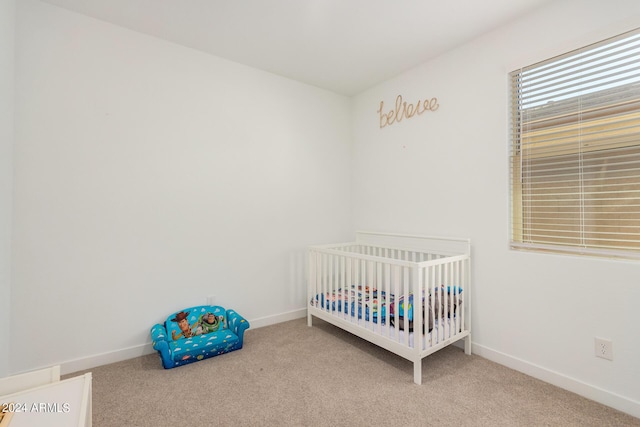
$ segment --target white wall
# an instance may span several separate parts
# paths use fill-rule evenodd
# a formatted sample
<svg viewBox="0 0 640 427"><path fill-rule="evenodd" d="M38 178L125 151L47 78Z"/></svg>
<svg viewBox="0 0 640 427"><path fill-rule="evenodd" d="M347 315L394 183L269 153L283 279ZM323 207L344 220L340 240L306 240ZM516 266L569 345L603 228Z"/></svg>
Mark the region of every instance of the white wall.
<svg viewBox="0 0 640 427"><path fill-rule="evenodd" d="M471 237L473 245L473 315L472 338L474 352L628 412L640 417L640 344L637 329L640 324L640 266L635 262L513 252L509 250L508 135L508 72L517 66L526 65L634 28L640 20L640 2L633 0L597 1L570 0L555 2L522 20L495 31L361 94L354 99L354 220L356 228ZM410 103L426 97L438 97L440 109L380 129L377 110L382 99L389 107L399 93ZM613 340L614 361L594 358L594 336Z"/></svg>
<svg viewBox="0 0 640 427"><path fill-rule="evenodd" d="M215 295L219 304L231 307L259 325L282 319L282 314L305 315L304 251L307 245L346 239L352 234L350 203L350 103L348 98L117 27L33 0L24 0L18 6L17 35L14 255L13 311L21 327L11 334L13 372L85 358L98 362L105 353L137 354L149 340L149 328L175 310L206 302L206 296Z"/></svg>
<svg viewBox="0 0 640 427"><path fill-rule="evenodd" d="M10 316L11 282L11 229L12 207L12 185L13 175L12 163L14 136L14 91L14 40L15 18L15 0L0 0L0 377L7 375L9 371L9 342Z"/></svg>

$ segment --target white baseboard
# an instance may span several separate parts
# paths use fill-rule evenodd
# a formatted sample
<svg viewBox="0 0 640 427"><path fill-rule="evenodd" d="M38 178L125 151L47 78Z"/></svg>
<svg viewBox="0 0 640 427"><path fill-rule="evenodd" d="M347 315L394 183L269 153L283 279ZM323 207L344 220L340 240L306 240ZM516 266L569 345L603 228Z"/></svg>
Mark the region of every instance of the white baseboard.
<svg viewBox="0 0 640 427"><path fill-rule="evenodd" d="M307 313L307 309L303 308L275 315L254 319L249 321L252 328L258 328L268 326L275 324L306 317Z"/></svg>
<svg viewBox="0 0 640 427"><path fill-rule="evenodd" d="M95 367L118 362L142 356L153 353L154 351L150 342L141 345L90 356L72 360L61 363L61 374L65 375L76 372L91 369Z"/></svg>
<svg viewBox="0 0 640 427"><path fill-rule="evenodd" d="M118 362L154 353L151 342L149 342L140 345L123 349L86 357L76 359L60 363L61 367L61 374L65 375L76 372L91 369L95 367ZM305 317L307 313L306 308L250 320L249 321L251 329L268 326L287 321Z"/></svg>
<svg viewBox="0 0 640 427"><path fill-rule="evenodd" d="M474 343L472 343L472 353L535 378L602 404L613 408L633 416L640 418L640 402L625 397L589 384L585 383L562 374L514 357Z"/></svg>

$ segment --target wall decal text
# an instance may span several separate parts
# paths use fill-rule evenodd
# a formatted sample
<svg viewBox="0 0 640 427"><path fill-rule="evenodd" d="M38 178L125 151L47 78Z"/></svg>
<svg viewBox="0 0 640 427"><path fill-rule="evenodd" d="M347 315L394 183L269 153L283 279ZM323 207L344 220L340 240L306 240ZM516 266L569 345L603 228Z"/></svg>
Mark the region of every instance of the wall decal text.
<svg viewBox="0 0 640 427"><path fill-rule="evenodd" d="M380 129L401 121L405 118L409 119L416 115L420 115L427 111L435 112L439 107L437 98L425 98L423 101L419 100L414 104L403 101L402 95L397 95L395 103L395 109L392 109L385 113L384 110L384 101L380 101L380 107L377 113L379 114L380 122Z"/></svg>

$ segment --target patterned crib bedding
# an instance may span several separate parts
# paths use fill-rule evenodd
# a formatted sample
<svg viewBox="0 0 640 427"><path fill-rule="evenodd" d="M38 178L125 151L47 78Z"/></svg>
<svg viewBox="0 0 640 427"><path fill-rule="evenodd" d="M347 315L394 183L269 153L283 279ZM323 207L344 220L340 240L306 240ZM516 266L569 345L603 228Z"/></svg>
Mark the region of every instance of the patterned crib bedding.
<svg viewBox="0 0 640 427"><path fill-rule="evenodd" d="M363 319L363 307L365 321L377 324L379 318L383 326L386 321L388 308L390 326L394 326L396 306L396 296L391 293L387 294L384 290L379 291L375 288L371 289L367 286L359 285L353 285L347 289L340 288L332 291L318 294L310 301L311 305L330 311L347 314L352 317ZM431 293L431 291L426 299L424 290L422 295L423 321L423 334L428 323L428 331L430 332L438 318L455 316L457 312L457 307L462 304L462 288L458 286L442 286ZM397 317L399 329L404 330L405 297L403 294L398 300L399 308ZM408 294L408 306L406 310L409 324L409 331L412 332L414 316L413 309L414 294ZM425 309L428 314L425 321Z"/></svg>

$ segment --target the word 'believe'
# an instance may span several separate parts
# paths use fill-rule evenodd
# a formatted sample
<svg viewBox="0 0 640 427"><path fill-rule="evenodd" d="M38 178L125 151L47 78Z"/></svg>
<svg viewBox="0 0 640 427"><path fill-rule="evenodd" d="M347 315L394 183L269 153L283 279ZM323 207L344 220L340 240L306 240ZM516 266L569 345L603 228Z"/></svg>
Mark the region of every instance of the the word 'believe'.
<svg viewBox="0 0 640 427"><path fill-rule="evenodd" d="M392 109L385 113L383 109L384 107L384 101L380 101L380 107L378 111L380 118L380 128L383 128L396 122L401 122L403 118L412 118L415 114L420 115L427 111L436 111L439 107L437 98L427 98L422 101L420 100L415 104L411 104L403 101L402 95L398 95L395 102L395 109Z"/></svg>

